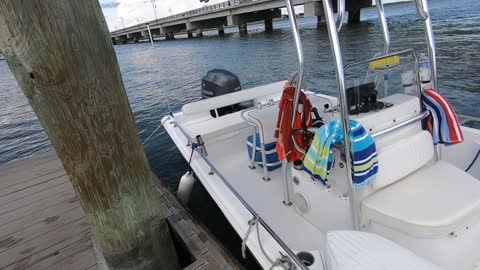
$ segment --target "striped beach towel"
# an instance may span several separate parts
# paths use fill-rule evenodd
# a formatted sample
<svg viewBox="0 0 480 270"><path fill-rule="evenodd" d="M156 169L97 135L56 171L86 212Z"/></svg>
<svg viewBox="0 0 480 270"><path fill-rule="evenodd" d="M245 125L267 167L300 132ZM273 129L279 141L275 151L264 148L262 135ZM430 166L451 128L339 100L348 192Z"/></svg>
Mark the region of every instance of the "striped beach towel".
<svg viewBox="0 0 480 270"><path fill-rule="evenodd" d="M340 120L335 120L323 126L318 130L312 143L304 159L304 170L308 173L315 179L321 181L324 185L328 185L328 179L334 160L333 147L335 144L343 142L343 128ZM370 135L359 123L354 120L350 120L350 125L351 129L350 136L352 147L354 168L353 169L353 182L358 187L364 186L372 180L378 171L378 161L375 143L373 139Z"/></svg>
<svg viewBox="0 0 480 270"><path fill-rule="evenodd" d="M450 145L459 143L463 141L464 137L458 117L453 108L446 98L432 89L422 91L422 102L426 109L430 112L430 116L425 121L426 126L431 133L435 144L439 143L441 144Z"/></svg>

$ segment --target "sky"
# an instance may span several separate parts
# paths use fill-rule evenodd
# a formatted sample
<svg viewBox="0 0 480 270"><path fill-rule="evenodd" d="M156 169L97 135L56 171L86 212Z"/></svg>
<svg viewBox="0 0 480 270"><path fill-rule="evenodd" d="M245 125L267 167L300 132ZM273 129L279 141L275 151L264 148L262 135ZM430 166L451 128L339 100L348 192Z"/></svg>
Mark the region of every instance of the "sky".
<svg viewBox="0 0 480 270"><path fill-rule="evenodd" d="M99 0L100 3L108 24L110 31L114 31L126 27L153 20L155 19L155 15L152 3L154 1L155 9L158 18L160 18L198 8L222 2L227 0L210 0L207 4L200 2L200 0ZM296 7L297 12L303 12L303 7L297 8ZM385 0L384 3L394 2L398 0Z"/></svg>

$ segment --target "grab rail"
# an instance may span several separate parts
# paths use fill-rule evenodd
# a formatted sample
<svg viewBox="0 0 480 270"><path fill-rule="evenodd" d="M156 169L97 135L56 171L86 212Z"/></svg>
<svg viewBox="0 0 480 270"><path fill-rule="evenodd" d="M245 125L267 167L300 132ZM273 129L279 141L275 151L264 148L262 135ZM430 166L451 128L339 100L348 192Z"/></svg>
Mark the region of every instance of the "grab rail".
<svg viewBox="0 0 480 270"><path fill-rule="evenodd" d="M262 162L261 162L263 169L263 181L270 181L268 173L268 165L274 165L267 163L265 146L265 139L263 130L263 126L260 120L250 115L249 113L258 109L257 107L253 107L245 110L240 113L241 116L247 123L255 128L255 133L253 136L252 158L251 162L251 166L254 167L255 162L254 161L257 141L256 143L256 134L258 130L260 140L262 141L259 142L261 150ZM270 107L274 105L273 103L261 107L263 108ZM251 122L251 119L256 120ZM244 116L247 115L248 117Z"/></svg>
<svg viewBox="0 0 480 270"><path fill-rule="evenodd" d="M273 230L262 218L234 188L218 170L212 162L197 148L195 150L204 161L224 184L242 204L250 213L253 217L258 217L258 221L264 228L288 255L295 263L300 269L305 270L309 270L309 268L303 264L301 260L288 246ZM177 122L173 119L175 122L177 127L180 131L188 140L189 136ZM169 115L168 118L174 118Z"/></svg>
<svg viewBox="0 0 480 270"><path fill-rule="evenodd" d="M343 62L339 40L337 29L335 27L334 16L330 0L322 0L323 2L324 10L331 48L333 53L336 72L336 77L339 96L340 109L343 127L346 163L345 161L345 167L347 174L347 182L348 189L344 195L349 197L349 199L352 211L352 218L354 222L355 229L358 231L359 227L358 206L356 202L356 192L352 177L352 161L350 149L350 130L347 100L346 99L346 90L344 72Z"/></svg>
<svg viewBox="0 0 480 270"><path fill-rule="evenodd" d="M370 136L373 138L375 138L386 134L406 126L417 122L424 119L430 115L430 113L429 111L425 111L420 114L410 119L399 124L380 131L375 133Z"/></svg>
<svg viewBox="0 0 480 270"><path fill-rule="evenodd" d="M285 251L288 255L295 263L300 269L305 270L310 270L303 263L300 259L273 230L243 198L230 184L216 168L200 151L196 150L196 151L202 158L212 170L222 181L230 190L244 206L254 217L258 217L259 222L264 228L277 242Z"/></svg>

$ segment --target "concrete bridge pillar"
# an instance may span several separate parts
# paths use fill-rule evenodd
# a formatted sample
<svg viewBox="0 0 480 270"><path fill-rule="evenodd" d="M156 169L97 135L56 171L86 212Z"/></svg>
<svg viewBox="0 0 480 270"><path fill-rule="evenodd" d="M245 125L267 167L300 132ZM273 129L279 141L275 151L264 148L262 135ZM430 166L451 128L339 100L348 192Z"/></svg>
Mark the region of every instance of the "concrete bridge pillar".
<svg viewBox="0 0 480 270"><path fill-rule="evenodd" d="M197 29L196 32L196 38L203 38L203 34L202 29Z"/></svg>
<svg viewBox="0 0 480 270"><path fill-rule="evenodd" d="M360 12L361 8L364 8L372 6L372 0L346 0L346 10L348 10L348 23L360 23ZM317 16L317 27L324 26L325 21L324 16L324 11L322 2L318 1L316 2L311 2L304 5L305 16ZM337 13L337 1L332 1L333 12Z"/></svg>
<svg viewBox="0 0 480 270"><path fill-rule="evenodd" d="M350 9L348 12L348 22L349 24L354 23L352 24L360 23L361 13L360 8L356 8L354 9Z"/></svg>
<svg viewBox="0 0 480 270"><path fill-rule="evenodd" d="M317 16L317 28L320 28L326 25L326 20L325 16L321 15Z"/></svg>
<svg viewBox="0 0 480 270"><path fill-rule="evenodd" d="M268 32L272 32L273 30L273 19L269 18L271 19L267 19L264 21L265 25L265 31Z"/></svg>
<svg viewBox="0 0 480 270"><path fill-rule="evenodd" d="M169 32L165 33L165 36L166 40L173 40L175 39L174 34L173 32Z"/></svg>
<svg viewBox="0 0 480 270"><path fill-rule="evenodd" d="M224 36L225 35L224 26L220 26L219 28L218 26L218 32L219 36Z"/></svg>
<svg viewBox="0 0 480 270"><path fill-rule="evenodd" d="M193 34L192 31L187 31L187 35L189 39L192 38L193 38Z"/></svg>
<svg viewBox="0 0 480 270"><path fill-rule="evenodd" d="M247 23L243 23L238 25L239 29L239 32L240 36L244 36L248 34Z"/></svg>

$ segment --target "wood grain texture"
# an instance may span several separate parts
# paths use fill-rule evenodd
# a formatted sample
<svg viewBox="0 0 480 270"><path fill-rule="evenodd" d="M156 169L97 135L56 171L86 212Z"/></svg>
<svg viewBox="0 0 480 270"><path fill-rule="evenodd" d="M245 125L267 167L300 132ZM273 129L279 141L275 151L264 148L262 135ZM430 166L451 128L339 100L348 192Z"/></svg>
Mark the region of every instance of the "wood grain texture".
<svg viewBox="0 0 480 270"><path fill-rule="evenodd" d="M160 199L154 191L149 168L125 91L113 47L98 0L75 1L13 0L1 0L0 5L0 49L4 54L11 70L49 137L77 194L109 266L116 269L177 269L176 256L160 204ZM15 210L7 203L2 206L4 213ZM34 195L28 197L32 204L36 203ZM62 189L61 184L51 189ZM48 190L39 192L55 192Z"/></svg>
<svg viewBox="0 0 480 270"><path fill-rule="evenodd" d="M86 224L83 211L73 189L50 196L46 193L42 193L45 197L37 197L38 201L29 205L21 202L28 199L36 193L23 196L14 202L22 206L0 215L0 270L37 270L48 269L91 270L95 269L102 270L106 269L104 261L96 260L94 251L97 246ZM156 177L152 176L156 185L155 191L160 197L161 205L170 226L181 239L188 249L188 253L194 257L194 261L184 269L194 270L207 269L243 269L202 225L196 222L189 212L183 207L175 197ZM28 177L32 177L51 165L47 163L37 166L40 162L34 157L0 166L0 184L8 177L13 179L18 174ZM32 188L43 190L42 186L50 184L42 180L39 184L34 177L32 181L22 182L23 188L12 192L23 192ZM55 170L66 174L61 165L58 161ZM49 153L51 160L59 160L53 151ZM97 256L98 260L103 256Z"/></svg>

